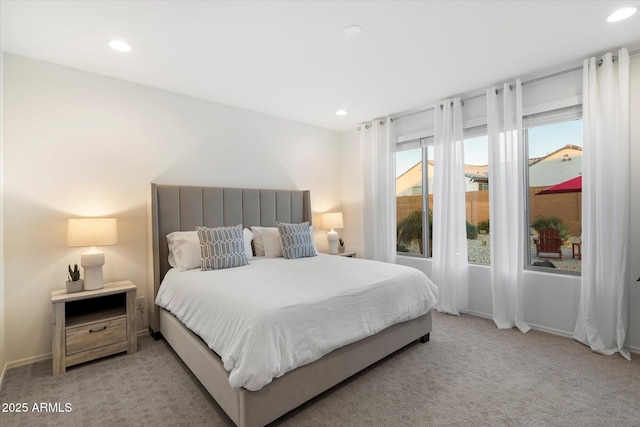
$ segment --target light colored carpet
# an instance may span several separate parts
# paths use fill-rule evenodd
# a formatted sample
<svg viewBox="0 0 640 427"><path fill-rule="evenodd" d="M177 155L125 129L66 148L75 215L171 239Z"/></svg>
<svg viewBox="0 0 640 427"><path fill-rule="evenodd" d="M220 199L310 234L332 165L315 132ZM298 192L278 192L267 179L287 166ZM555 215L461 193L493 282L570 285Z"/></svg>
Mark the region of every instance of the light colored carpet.
<svg viewBox="0 0 640 427"><path fill-rule="evenodd" d="M534 331L523 335L516 330L498 331L490 320L467 315L455 317L435 313L430 343L413 344L300 407L272 424L276 426L595 426L640 426L640 354L630 363L618 355L603 356L592 353L588 348L569 339ZM233 424L164 342L145 337L139 340L139 350L136 354L115 356L69 369L65 375L52 378L50 361L9 370L0 397L1 404L24 402L31 408L34 403L70 403L73 411L66 413L0 413L0 425L5 426L29 426L52 425L77 426L224 426Z"/></svg>

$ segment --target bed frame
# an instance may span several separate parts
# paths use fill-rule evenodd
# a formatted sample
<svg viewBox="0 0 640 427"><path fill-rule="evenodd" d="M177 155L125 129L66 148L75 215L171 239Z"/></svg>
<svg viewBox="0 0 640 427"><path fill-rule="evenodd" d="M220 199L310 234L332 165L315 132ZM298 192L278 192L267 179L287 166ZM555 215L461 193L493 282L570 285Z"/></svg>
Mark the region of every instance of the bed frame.
<svg viewBox="0 0 640 427"><path fill-rule="evenodd" d="M395 325L367 338L333 351L316 361L287 373L258 391L249 391L243 388L232 388L229 384L229 377L219 357L199 338L170 313L155 306L150 310L149 327L151 335L157 339L164 338L236 425L242 427L264 426L314 397L415 340L428 341L432 325L431 312L416 319ZM210 187L174 186L150 184L148 210L149 240L149 294L155 300L161 281L169 268L166 235L174 231L189 231L200 225L212 227L242 224L246 227L255 226L275 226L276 221L296 223L307 221L311 224L312 217L309 191L289 190L266 190Z"/></svg>

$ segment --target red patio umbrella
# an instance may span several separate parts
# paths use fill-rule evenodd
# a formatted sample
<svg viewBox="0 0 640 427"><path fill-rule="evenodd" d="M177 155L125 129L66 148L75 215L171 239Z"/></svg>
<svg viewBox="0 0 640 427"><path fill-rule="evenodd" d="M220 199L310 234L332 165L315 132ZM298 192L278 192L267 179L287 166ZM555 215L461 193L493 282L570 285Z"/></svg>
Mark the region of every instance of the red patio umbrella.
<svg viewBox="0 0 640 427"><path fill-rule="evenodd" d="M581 175L566 181L557 184L535 194L537 195L544 194L570 193L573 192L582 192L582 177Z"/></svg>

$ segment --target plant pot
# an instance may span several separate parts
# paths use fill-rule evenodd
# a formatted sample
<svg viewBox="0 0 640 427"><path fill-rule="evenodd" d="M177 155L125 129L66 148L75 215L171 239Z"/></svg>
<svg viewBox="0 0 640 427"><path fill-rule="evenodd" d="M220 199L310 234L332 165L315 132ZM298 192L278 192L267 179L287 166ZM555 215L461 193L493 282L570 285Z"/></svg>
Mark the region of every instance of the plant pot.
<svg viewBox="0 0 640 427"><path fill-rule="evenodd" d="M72 293L79 292L83 290L83 281L84 280L80 279L76 281L67 281L66 284L66 289L67 293Z"/></svg>
<svg viewBox="0 0 640 427"><path fill-rule="evenodd" d="M338 248L338 252L340 253L344 253L345 251L345 246L339 246Z"/></svg>

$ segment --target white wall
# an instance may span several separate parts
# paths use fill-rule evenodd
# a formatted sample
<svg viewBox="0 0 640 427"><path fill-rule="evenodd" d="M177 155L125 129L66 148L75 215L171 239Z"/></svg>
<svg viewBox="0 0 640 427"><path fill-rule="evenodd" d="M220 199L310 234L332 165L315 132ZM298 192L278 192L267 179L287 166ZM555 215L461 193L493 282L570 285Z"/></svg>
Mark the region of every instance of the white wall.
<svg viewBox="0 0 640 427"><path fill-rule="evenodd" d="M341 133L342 201L344 224L345 228L341 230L341 234L345 242L345 247L347 251L356 251L358 256L362 256L363 252L362 219L362 196L363 192L362 169L362 159L360 155L360 150L359 133L356 128L352 130Z"/></svg>
<svg viewBox="0 0 640 427"><path fill-rule="evenodd" d="M627 343L634 348L636 352L640 352L640 282L635 282L640 276L640 149L640 55L632 55L630 82L631 93L630 102L631 121L630 178L631 185L630 192L630 221L629 252L628 263L630 274L630 296L629 325Z"/></svg>
<svg viewBox="0 0 640 427"><path fill-rule="evenodd" d="M4 271L5 270L4 261L4 220L3 199L4 201L3 191L0 191L0 389L1 389L6 367L6 350L5 343L6 339L5 308ZM0 165L3 165L3 102L0 102ZM0 51L0 100L3 100L4 91L3 78L3 72L4 60ZM0 188L3 188L4 174L4 167L0 167Z"/></svg>
<svg viewBox="0 0 640 427"><path fill-rule="evenodd" d="M66 264L77 263L84 249L66 247L66 219L71 216L114 216L118 218L119 245L102 248L106 254L105 281L130 278L139 286L137 295L145 295L147 279L146 212L147 185L151 182L162 183L264 188L311 189L313 211L341 210L340 133L97 75L14 55L4 54L4 130L3 170L6 322L6 353L3 359L12 365L44 358L51 350L50 291L64 287ZM326 249L326 239L318 239L319 249Z"/></svg>
<svg viewBox="0 0 640 427"><path fill-rule="evenodd" d="M580 295L580 277L570 275L525 271L523 275L524 285L525 319L533 328L571 337L575 325ZM631 220L629 256L630 285L630 300L627 345L636 352L640 352L640 283L634 281L640 276L640 210L640 137L640 67L640 55L633 55L631 63L631 166ZM492 317L492 305L490 271L488 266L470 265L470 286L469 305L471 314ZM581 92L581 88L576 83L575 77L570 74L551 81L547 91L541 94L538 84L527 85L523 98L527 99L528 105L553 105L554 96L565 98L575 96ZM431 260L406 256L398 256L398 263L411 266L424 271L426 275L431 275ZM410 117L402 124L407 132L418 134L430 123L418 114ZM355 191L347 180L343 185L343 195ZM353 134L343 134L343 141L353 145ZM359 201L351 200L350 206L359 206ZM355 156L354 151L349 151L348 156ZM554 72L564 67L555 67ZM571 64L565 68L570 68L577 64ZM357 181L352 176L351 181Z"/></svg>

